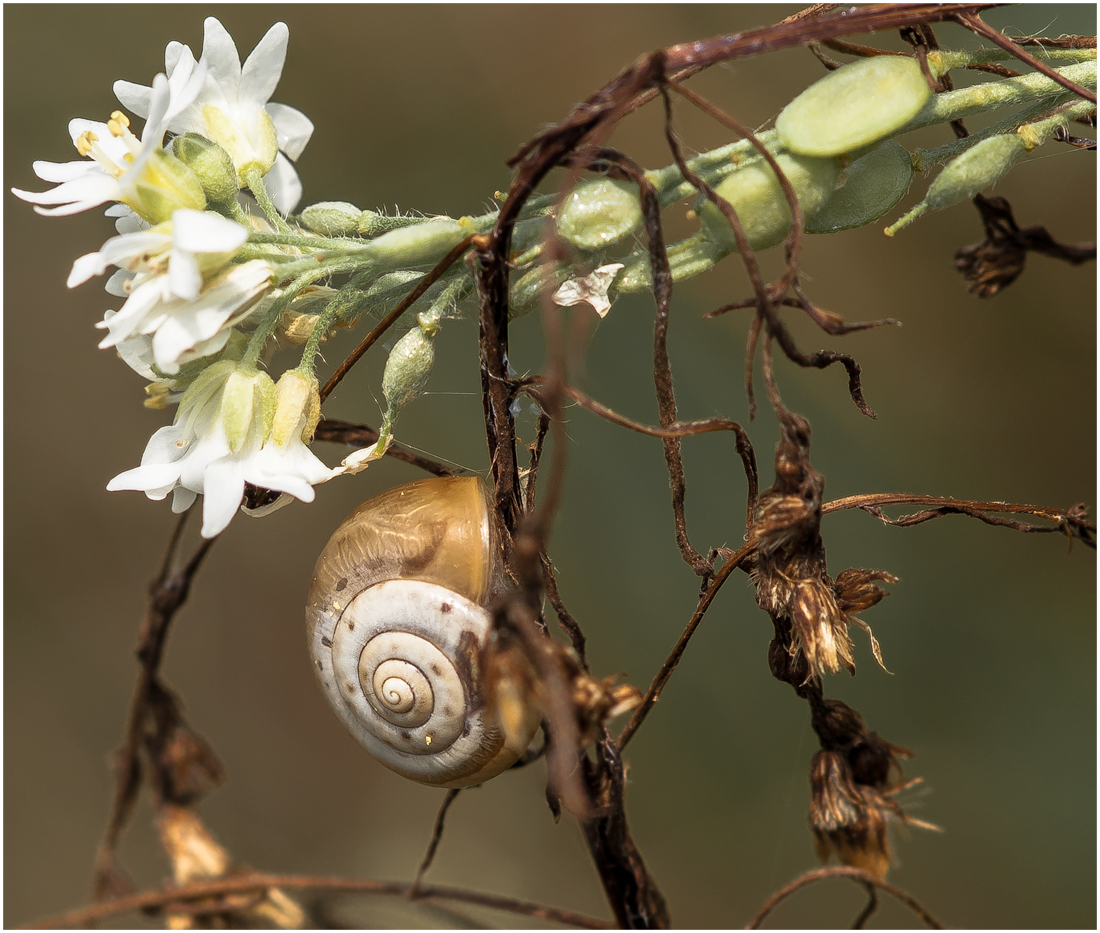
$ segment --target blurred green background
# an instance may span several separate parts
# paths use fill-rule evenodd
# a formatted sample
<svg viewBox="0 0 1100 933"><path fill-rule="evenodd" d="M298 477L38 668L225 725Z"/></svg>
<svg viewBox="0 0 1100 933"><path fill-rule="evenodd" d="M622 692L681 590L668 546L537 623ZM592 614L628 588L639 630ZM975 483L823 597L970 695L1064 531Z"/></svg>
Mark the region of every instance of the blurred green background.
<svg viewBox="0 0 1100 933"><path fill-rule="evenodd" d="M956 927L1095 927L1095 555L1056 536L1025 536L954 517L911 529L886 528L862 513L825 519L830 571L869 565L900 576L891 598L867 613L893 675L878 669L858 635L859 678L833 677L826 692L859 708L871 728L917 752L906 773L926 780L905 799L913 814L945 828L896 839L900 863L890 878ZM290 55L275 99L303 109L317 129L299 165L308 202L330 199L451 214L478 213L510 180L504 161L524 141L651 48L776 22L797 6L319 6L5 6L5 185L42 191L31 160L73 160L65 123L73 116L102 120L117 105L110 88L117 77L149 84L173 38L201 51L203 15L218 15L246 54L277 18L291 26ZM110 477L138 463L147 438L171 416L142 408L143 381L97 344L96 322L113 301L95 282L67 291L69 265L114 232L97 210L72 218L42 218L9 194L5 199L5 925L83 904L111 795L110 751L119 745L137 667L132 654L146 591L173 520L167 504L103 490ZM1033 256L1018 283L990 302L970 297L951 260L957 247L983 238L975 211L964 205L926 218L890 242L877 227L808 241L802 268L811 297L851 321L893 315L905 325L833 340L791 317L803 348L842 347L860 359L874 423L847 401L844 372L777 367L785 402L813 422L813 464L827 476L827 498L877 490L1066 505L1095 502L1095 270ZM216 547L172 633L165 669L193 724L221 754L230 778L200 809L236 861L272 871L411 879L443 795L396 778L363 753L327 710L306 661L301 608L314 560L332 530L360 500L417 474L389 461L257 523L239 516ZM680 927L742 926L770 893L815 863L806 822L809 759L816 746L804 705L766 669L771 626L740 574L725 587L648 722L627 752L631 830ZM564 599L587 633L593 671L647 685L692 611L698 585L675 548L661 444L570 411L568 482L551 543ZM429 879L609 915L574 821L550 819L540 764L459 797ZM700 321L706 310L749 293L733 259L675 291L670 343L681 417L747 417L742 381L745 316ZM486 464L472 321L444 328L429 394L402 415L399 440L481 472ZM998 185L1022 225L1040 223L1068 242L1094 237L1094 155L1050 143ZM651 381L652 303L623 299L591 333L582 385L594 396L638 420L656 421ZM709 435L685 442L690 530L699 550L741 542L744 483L729 437ZM747 125L762 125L823 71L807 52L796 50L710 69L691 84ZM775 926L846 927L864 900L856 886L834 881L799 893L770 918ZM987 20L1012 32L1095 33L1094 6L1045 5L992 10ZM338 916L349 925L440 926L456 919L429 906L346 899ZM379 423L381 348L330 401L328 416ZM158 885L167 872L143 804L121 849L137 885ZM670 162L652 105L619 127L610 141L652 168ZM545 359L539 319L517 321L510 358L518 371L537 371ZM723 131L681 105L676 121L687 145L702 150L727 141ZM765 411L749 429L768 485L776 423ZM915 918L887 900L871 925L913 926ZM513 926L524 918L462 909L477 922ZM957 27L938 28L945 47L967 41ZM325 350L331 367L352 343L345 337ZM330 465L344 452L318 446Z"/></svg>

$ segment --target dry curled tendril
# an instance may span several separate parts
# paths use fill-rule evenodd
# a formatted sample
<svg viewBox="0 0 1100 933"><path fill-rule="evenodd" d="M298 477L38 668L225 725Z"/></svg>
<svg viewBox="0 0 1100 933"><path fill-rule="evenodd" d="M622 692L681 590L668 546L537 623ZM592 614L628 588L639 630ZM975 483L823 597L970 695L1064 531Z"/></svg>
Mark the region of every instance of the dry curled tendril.
<svg viewBox="0 0 1100 933"><path fill-rule="evenodd" d="M939 50L931 24L953 22L979 34L1040 74L1062 76L1022 46L1060 47L1046 38L1008 39L980 21L983 4L887 4L840 11L824 3L766 28L677 45L642 56L563 119L528 142L508 161L515 174L491 229L462 237L334 372L318 394L323 403L353 365L424 292L454 269L472 269L478 307L480 367L487 449L493 469L489 518L499 539L508 586L488 604L490 637L476 658L484 674L485 709L508 729L514 697L533 698L543 738L511 767L545 760L547 802L557 818L564 812L577 819L611 911L607 920L491 894L423 884L459 789L449 789L414 882L284 876L237 865L201 820L195 806L224 776L216 755L189 725L161 670L168 633L213 542L205 542L184 562L179 555L185 516L181 517L151 592L138 647L140 668L124 744L117 754L115 797L95 866L94 905L40 921L39 926L83 926L137 911L170 925L299 927L325 918L328 898L359 892L471 904L581 928L668 928L670 911L627 825L623 752L650 714L716 595L735 568L747 574L775 631L767 653L770 672L806 702L819 747L809 759L809 822L819 857L838 859L842 866L810 872L775 894L751 922L753 927L797 887L827 878L849 878L864 887L870 899L856 926L874 910L879 889L897 898L930 926L940 925L924 907L885 880L893 856L887 829L891 823L936 829L906 814L897 797L917 781L903 778L900 764L914 753L870 731L857 710L825 695L824 678L843 669L854 675L852 626L866 633L875 661L886 668L880 644L860 616L881 601L897 578L886 570L849 569L830 575L821 526L825 514L857 508L886 523L903 527L957 514L1024 532L1057 532L1095 548L1095 530L1082 504L1068 509L893 494L866 494L826 503L823 476L810 463L810 423L782 403L774 363L776 350L801 368L843 367L852 403L872 419L855 357L837 350L802 351L783 315L801 312L829 338L897 322L890 319L850 324L810 299L798 269L807 212L798 159L776 156L755 133L683 85L689 76L718 63L795 46L806 46L833 75L842 73L833 54L901 61L922 97L953 90L949 78L929 72L929 57ZM584 633L560 596L548 539L563 490L565 405L576 405L612 425L660 440L669 476L674 535L681 557L699 579L699 602L676 646L645 691L588 668ZM574 386L570 342L544 289L549 363L540 375L518 379L508 367L509 308L515 227L540 183L555 169L595 169L637 195L639 251L633 272L645 279L654 299L653 373L656 425L619 414ZM637 163L605 142L619 120L659 97L670 157L712 224L722 226L748 277L751 295L735 297L709 314L747 313L744 377L751 414L755 412L754 366L759 355L767 401L781 424L772 484L761 491L756 456L745 426L722 417L681 421L668 346L678 254L666 244L658 188ZM773 242L783 244L784 269L768 282L755 253L765 238L731 186L695 170L673 128L676 109L686 101L744 140L777 190L787 217ZM690 437L728 432L746 480L744 545L736 550L699 548L688 531L683 445ZM975 196L987 239L958 251L956 262L974 293L988 299L1020 276L1028 251L1077 263L1095 258L1095 246L1060 246L1042 226L1019 227L1006 200ZM143 788L149 792L173 877L163 888L136 893L120 864L117 847ZM315 439L355 446L376 443L388 429L322 419ZM521 466L513 414L520 395L539 407L538 434ZM911 44L912 57L852 43L842 38L897 28ZM383 453L439 477L456 472L442 462L392 443ZM884 507L920 507L920 512L890 519ZM268 490L250 487L249 505L264 506ZM632 718L616 737L610 724L628 713ZM546 248L566 256L571 248L557 241Z"/></svg>

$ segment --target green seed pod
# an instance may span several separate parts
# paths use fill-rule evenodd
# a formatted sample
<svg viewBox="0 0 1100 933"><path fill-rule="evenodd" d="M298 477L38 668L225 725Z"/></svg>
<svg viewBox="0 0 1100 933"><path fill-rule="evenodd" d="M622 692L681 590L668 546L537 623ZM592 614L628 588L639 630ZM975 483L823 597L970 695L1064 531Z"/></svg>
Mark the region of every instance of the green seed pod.
<svg viewBox="0 0 1100 933"><path fill-rule="evenodd" d="M434 363L434 330L430 337L419 324L397 341L390 353L383 374L382 389L390 410L396 412L420 396L428 383Z"/></svg>
<svg viewBox="0 0 1100 933"><path fill-rule="evenodd" d="M989 137L980 142L948 164L931 185L925 199L928 209L939 210L972 197L998 180L1007 173L1027 148L1027 140L1015 133Z"/></svg>
<svg viewBox="0 0 1100 933"><path fill-rule="evenodd" d="M591 250L603 248L619 242L636 230L642 222L642 210L636 185L607 178L593 178L580 183L568 195L559 213L557 227L559 235L570 244L579 248Z"/></svg>
<svg viewBox="0 0 1100 933"><path fill-rule="evenodd" d="M825 234L858 227L871 223L889 211L907 192L913 176L912 162L908 151L896 141L888 140L851 164L843 173L843 184L832 195L820 210L806 218L807 233Z"/></svg>
<svg viewBox="0 0 1100 933"><path fill-rule="evenodd" d="M227 152L217 144L198 134L187 133L172 139L172 149L175 156L192 170L199 181L209 202L216 204L225 204L236 200L239 190L236 170Z"/></svg>
<svg viewBox="0 0 1100 933"><path fill-rule="evenodd" d="M353 236L357 234L360 217L363 212L356 206L348 202L335 201L333 202L320 202L306 207L300 214L302 222L311 230L325 236Z"/></svg>
<svg viewBox="0 0 1100 933"><path fill-rule="evenodd" d="M776 120L776 130L781 141L790 151L809 156L832 156L856 150L889 136L906 124L921 110L932 94L916 60L908 57L882 55L856 61L832 72L812 85L785 107Z"/></svg>
<svg viewBox="0 0 1100 933"><path fill-rule="evenodd" d="M394 230L374 239L362 250L362 255L381 264L393 264L402 268L439 261L471 231L461 224L449 218L441 217L412 226Z"/></svg>
<svg viewBox="0 0 1100 933"><path fill-rule="evenodd" d="M765 160L759 159L739 168L723 180L715 189L716 193L730 203L736 211L750 245L755 250L767 249L779 243L785 238L791 222L790 210L782 188L774 172ZM790 182L805 214L818 211L832 194L840 169L836 160L807 158L788 154L779 154L775 160ZM733 232L721 211L708 201L698 211L704 229L711 240L727 251L734 251L738 248Z"/></svg>

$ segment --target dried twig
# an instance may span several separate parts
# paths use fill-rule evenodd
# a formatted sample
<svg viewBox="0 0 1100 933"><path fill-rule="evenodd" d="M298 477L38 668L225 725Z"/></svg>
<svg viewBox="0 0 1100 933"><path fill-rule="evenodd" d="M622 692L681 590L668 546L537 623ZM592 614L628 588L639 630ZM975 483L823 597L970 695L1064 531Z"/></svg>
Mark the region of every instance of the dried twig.
<svg viewBox="0 0 1100 933"><path fill-rule="evenodd" d="M821 880L837 877L845 877L850 878L864 885L880 889L890 894L910 909L929 927L935 929L945 928L929 911L914 898L899 888L863 870L846 866L832 866L805 873L770 897L746 926L746 929L759 929L764 920L782 901L801 888Z"/></svg>
<svg viewBox="0 0 1100 933"><path fill-rule="evenodd" d="M229 878L150 890L41 919L25 928L85 928L109 918L136 911L176 914L187 912L187 902L277 888L284 890L312 890L333 893L362 893L408 897L412 883L257 873L246 873ZM503 896L438 885L428 885L418 888L419 898L459 901L587 929L614 929L614 924L573 912ZM215 914L225 909L220 902L212 901L206 913Z"/></svg>

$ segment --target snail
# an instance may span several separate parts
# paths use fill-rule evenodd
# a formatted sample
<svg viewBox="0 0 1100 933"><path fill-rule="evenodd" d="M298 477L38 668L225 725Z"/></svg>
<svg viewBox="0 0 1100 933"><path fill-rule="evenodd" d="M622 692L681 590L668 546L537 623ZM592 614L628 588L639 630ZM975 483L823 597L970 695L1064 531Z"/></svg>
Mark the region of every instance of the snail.
<svg viewBox="0 0 1100 933"><path fill-rule="evenodd" d="M521 715L510 717L511 727L502 730L492 700L481 689L480 655L492 628L488 605L507 589L503 559L486 486L476 477L425 479L389 490L361 504L336 531L317 560L306 608L308 644L315 672L333 711L358 741L386 767L414 781L440 787L459 787L480 783L506 770L523 755L541 720L537 704L525 694Z"/></svg>

